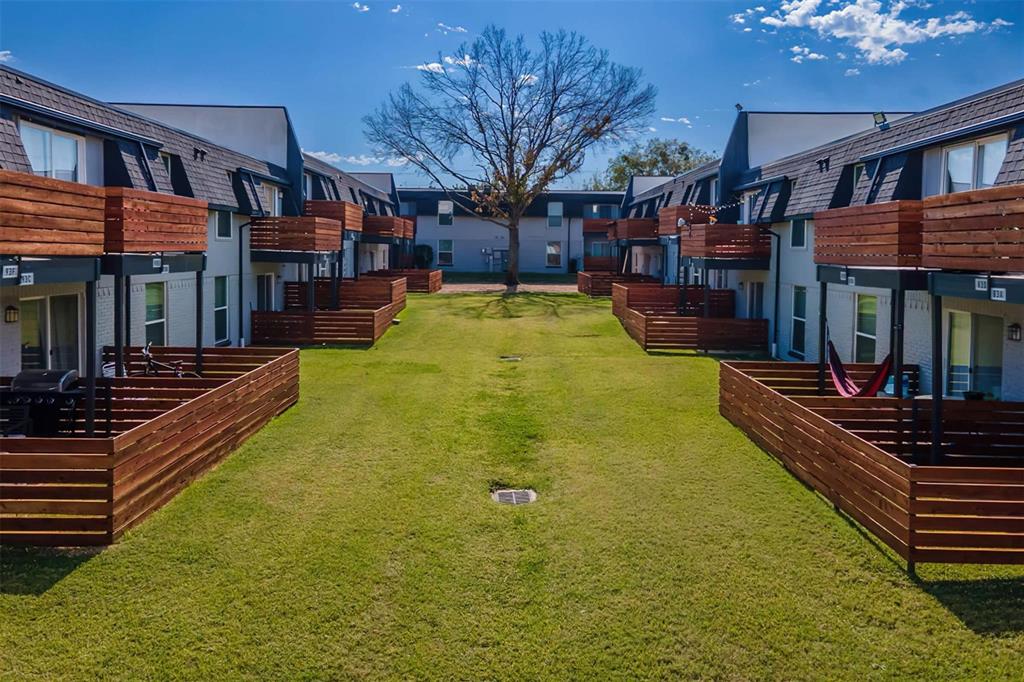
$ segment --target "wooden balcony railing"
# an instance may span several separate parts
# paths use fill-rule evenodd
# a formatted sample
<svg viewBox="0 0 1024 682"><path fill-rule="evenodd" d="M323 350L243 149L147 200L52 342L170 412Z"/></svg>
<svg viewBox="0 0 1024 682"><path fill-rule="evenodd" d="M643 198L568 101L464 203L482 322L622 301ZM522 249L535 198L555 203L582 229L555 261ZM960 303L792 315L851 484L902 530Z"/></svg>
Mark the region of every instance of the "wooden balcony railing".
<svg viewBox="0 0 1024 682"><path fill-rule="evenodd" d="M664 236L673 236L679 234L681 229L686 229L679 227L679 220L683 219L687 225L700 224L707 224L710 215L714 215L714 207L705 205L676 205L663 207L659 212L658 233Z"/></svg>
<svg viewBox="0 0 1024 682"><path fill-rule="evenodd" d="M363 231L364 212L362 208L356 204L350 202L325 200L307 200L305 203L304 212L306 216L320 217L339 221L344 230L353 231Z"/></svg>
<svg viewBox="0 0 1024 682"><path fill-rule="evenodd" d="M300 217L258 217L252 219L250 227L250 242L252 250L287 251L336 251L342 248L342 225L340 221L327 218L310 216Z"/></svg>
<svg viewBox="0 0 1024 682"><path fill-rule="evenodd" d="M917 267L921 265L922 243L922 202L915 200L895 201L833 209L816 213L814 217L814 261L819 264L864 266Z"/></svg>
<svg viewBox="0 0 1024 682"><path fill-rule="evenodd" d="M1019 443L1024 429L1024 403L976 401L945 401L943 421L943 446L946 453L941 466L915 463L916 452L928 452L931 436L929 420L931 404L928 399L856 398L814 395L816 366L810 364L727 362L720 366L720 413L781 462L795 476L827 498L909 562L1021 564L1024 560L1024 462ZM863 380L874 371L874 365L850 365L850 369Z"/></svg>
<svg viewBox="0 0 1024 682"><path fill-rule="evenodd" d="M443 288L443 271L436 269L426 269L400 268L402 269L380 270L367 273L362 277L379 278L392 281L397 278L406 278L408 292L425 293L437 293Z"/></svg>
<svg viewBox="0 0 1024 682"><path fill-rule="evenodd" d="M655 218L620 218L612 223L608 229L608 235L609 239L654 239L658 237L658 220Z"/></svg>
<svg viewBox="0 0 1024 682"><path fill-rule="evenodd" d="M34 256L101 256L104 248L104 211L106 203L105 188L37 176L32 174L0 170L0 254Z"/></svg>
<svg viewBox="0 0 1024 682"><path fill-rule="evenodd" d="M414 230L414 225L412 221L408 219L395 216L367 216L363 218L364 233L382 237L405 238L412 238Z"/></svg>
<svg viewBox="0 0 1024 682"><path fill-rule="evenodd" d="M582 228L583 234L607 234L610 226L614 221L613 219L601 218L583 218Z"/></svg>
<svg viewBox="0 0 1024 682"><path fill-rule="evenodd" d="M340 280L338 286L340 307L346 309L359 308L372 309L397 304L397 312L406 306L407 280L403 275L394 277L362 277L358 280L348 279ZM285 309L305 309L308 305L308 283L303 281L290 281L285 283ZM315 278L315 307L323 309L329 308L332 302L331 289L331 280L327 278Z"/></svg>
<svg viewBox="0 0 1024 682"><path fill-rule="evenodd" d="M1024 272L1024 183L930 197L923 201L922 246L922 264L926 267L989 272Z"/></svg>
<svg viewBox="0 0 1024 682"><path fill-rule="evenodd" d="M771 236L758 225L718 224L688 225L680 230L680 252L683 256L728 259L768 259L771 255Z"/></svg>
<svg viewBox="0 0 1024 682"><path fill-rule="evenodd" d="M591 270L577 273L577 288L579 292L592 297L610 297L612 293L612 283L637 283L658 284L657 280L650 276L646 275L631 273L626 274L609 271Z"/></svg>
<svg viewBox="0 0 1024 682"><path fill-rule="evenodd" d="M203 252L207 247L208 204L203 200L129 188L107 187L106 191L105 222L105 251L109 253L189 252Z"/></svg>

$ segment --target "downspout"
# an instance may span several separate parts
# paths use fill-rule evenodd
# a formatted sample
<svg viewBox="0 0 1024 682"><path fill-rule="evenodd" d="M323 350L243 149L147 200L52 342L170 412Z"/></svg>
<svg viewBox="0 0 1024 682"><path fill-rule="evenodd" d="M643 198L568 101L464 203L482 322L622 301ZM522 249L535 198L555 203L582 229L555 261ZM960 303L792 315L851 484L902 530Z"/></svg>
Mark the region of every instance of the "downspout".
<svg viewBox="0 0 1024 682"><path fill-rule="evenodd" d="M239 276L238 293L238 304L239 316L238 329L239 347L245 347L244 322L244 247L243 228L250 227L251 221L239 225L238 231L239 244L238 251L238 272Z"/></svg>
<svg viewBox="0 0 1024 682"><path fill-rule="evenodd" d="M780 300L781 282L781 235L775 231L769 228L761 228L775 240L773 252L775 263L775 273L773 307L772 344L771 354L773 358L778 358Z"/></svg>

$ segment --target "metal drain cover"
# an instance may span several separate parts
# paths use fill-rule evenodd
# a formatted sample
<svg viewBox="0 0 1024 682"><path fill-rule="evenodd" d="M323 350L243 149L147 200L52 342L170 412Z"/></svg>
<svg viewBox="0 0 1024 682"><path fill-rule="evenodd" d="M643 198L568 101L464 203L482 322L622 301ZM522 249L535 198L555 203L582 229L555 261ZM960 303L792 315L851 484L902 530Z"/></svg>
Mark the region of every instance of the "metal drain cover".
<svg viewBox="0 0 1024 682"><path fill-rule="evenodd" d="M518 362L522 360L521 356L515 355L503 355L499 356L499 360L505 362Z"/></svg>
<svg viewBox="0 0 1024 682"><path fill-rule="evenodd" d="M531 503L537 500L537 495L535 491L531 489L503 489L493 491L491 494L492 499L500 504L518 505Z"/></svg>

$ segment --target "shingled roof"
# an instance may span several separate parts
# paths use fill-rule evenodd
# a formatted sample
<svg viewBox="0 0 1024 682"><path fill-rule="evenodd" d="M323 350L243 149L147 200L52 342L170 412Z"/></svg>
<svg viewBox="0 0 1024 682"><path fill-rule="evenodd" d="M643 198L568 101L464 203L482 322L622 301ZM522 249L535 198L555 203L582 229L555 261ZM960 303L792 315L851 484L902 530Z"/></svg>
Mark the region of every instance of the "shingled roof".
<svg viewBox="0 0 1024 682"><path fill-rule="evenodd" d="M653 217L661 207L689 203L710 204L710 180L717 176L720 159L714 159L684 173L660 185L651 188L628 199L624 215L635 217Z"/></svg>
<svg viewBox="0 0 1024 682"><path fill-rule="evenodd" d="M759 181L784 177L792 189L784 211L785 216L806 215L838 205L876 203L903 197L900 188L920 191L920 154L915 145L937 144L939 136L949 136L949 140L981 134L989 122L991 133L1009 127L1008 117L1024 114L1024 80L1018 81L916 114L893 123L885 130L875 129L856 134L749 170L742 177L739 187ZM1019 129L1012 137L1002 168L996 180L997 185L1024 182L1024 133ZM863 176L857 187L853 187L852 166L862 160L877 164L871 177ZM849 182L849 198L836 201L842 182Z"/></svg>
<svg viewBox="0 0 1024 682"><path fill-rule="evenodd" d="M373 213L383 215L397 215L398 209L392 197L387 193L304 151L303 156L305 169L315 175L314 198L354 202Z"/></svg>
<svg viewBox="0 0 1024 682"><path fill-rule="evenodd" d="M24 117L42 122L56 122L106 139L105 159L121 159L122 169L108 168L108 180L126 186L196 197L218 207L254 212L258 202L252 194L249 173L243 182L238 169L255 172L255 179L268 178L289 188L289 181L285 169L217 145L207 140L50 83L0 64L0 167L24 172L30 169L20 138L10 116L12 110ZM180 163L181 181L174 182L158 159L160 150L173 155ZM144 152L149 163L142 161Z"/></svg>

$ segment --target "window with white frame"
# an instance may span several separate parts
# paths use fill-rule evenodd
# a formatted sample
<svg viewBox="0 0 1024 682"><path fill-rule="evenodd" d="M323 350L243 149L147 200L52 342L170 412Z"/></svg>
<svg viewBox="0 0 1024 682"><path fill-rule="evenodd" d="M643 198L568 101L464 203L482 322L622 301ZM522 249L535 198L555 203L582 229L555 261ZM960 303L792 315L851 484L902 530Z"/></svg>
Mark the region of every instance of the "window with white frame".
<svg viewBox="0 0 1024 682"><path fill-rule="evenodd" d="M854 166L853 171L853 186L856 187L864 175L866 171L866 165L863 163L859 163Z"/></svg>
<svg viewBox="0 0 1024 682"><path fill-rule="evenodd" d="M216 239L225 240L230 240L233 236L233 230L231 212L222 210L210 211L210 217L214 224L215 231L214 232Z"/></svg>
<svg viewBox="0 0 1024 682"><path fill-rule="evenodd" d="M791 221L790 230L790 247L794 249L802 249L806 248L806 223L805 219L795 219Z"/></svg>
<svg viewBox="0 0 1024 682"><path fill-rule="evenodd" d="M272 311L274 308L274 273L256 274L256 309L259 311Z"/></svg>
<svg viewBox="0 0 1024 682"><path fill-rule="evenodd" d="M145 284L145 341L154 345L165 345L167 337L166 296L165 282L151 282Z"/></svg>
<svg viewBox="0 0 1024 682"><path fill-rule="evenodd" d="M790 355L799 359L804 359L806 351L806 314L807 292L806 287L800 286L793 286L793 299L790 350Z"/></svg>
<svg viewBox="0 0 1024 682"><path fill-rule="evenodd" d="M283 193L277 186L267 183L263 183L258 187L261 194L260 199L262 203L262 208L269 216L281 216L283 213Z"/></svg>
<svg viewBox="0 0 1024 682"><path fill-rule="evenodd" d="M712 178L710 182L710 192L709 205L716 205L718 197L718 178Z"/></svg>
<svg viewBox="0 0 1024 682"><path fill-rule="evenodd" d="M861 363L874 363L876 355L878 297L873 295L857 294L856 299L856 310L854 356L854 361Z"/></svg>
<svg viewBox="0 0 1024 682"><path fill-rule="evenodd" d="M590 245L590 255L594 257L609 257L611 254L611 250L610 243L606 241L593 241Z"/></svg>
<svg viewBox="0 0 1024 682"><path fill-rule="evenodd" d="M214 320L215 342L221 344L229 341L229 335L228 276L216 276L214 279Z"/></svg>
<svg viewBox="0 0 1024 682"><path fill-rule="evenodd" d="M943 192L950 193L993 187L1007 151L1007 138L1004 134L972 141L945 148L943 155Z"/></svg>
<svg viewBox="0 0 1024 682"><path fill-rule="evenodd" d="M547 221L548 227L561 227L563 219L563 202L548 202L547 207Z"/></svg>
<svg viewBox="0 0 1024 682"><path fill-rule="evenodd" d="M84 138L37 125L22 122L19 127L21 139L34 174L57 179L76 182L86 182L83 163L85 154Z"/></svg>
<svg viewBox="0 0 1024 682"><path fill-rule="evenodd" d="M161 152L159 155L162 164L168 176L171 177L172 173L172 158L170 154L165 153Z"/></svg>
<svg viewBox="0 0 1024 682"><path fill-rule="evenodd" d="M562 267L562 245L560 241L548 241L546 245L546 267Z"/></svg>
<svg viewBox="0 0 1024 682"><path fill-rule="evenodd" d="M452 266L454 259L454 244L453 240L447 239L438 240L437 263L438 266Z"/></svg>
<svg viewBox="0 0 1024 682"><path fill-rule="evenodd" d="M313 178L312 174L308 173L303 173L303 194L305 199L309 200L313 199Z"/></svg>
<svg viewBox="0 0 1024 682"><path fill-rule="evenodd" d="M454 205L451 200L440 200L437 204L437 220L439 226L449 226L453 225Z"/></svg>

